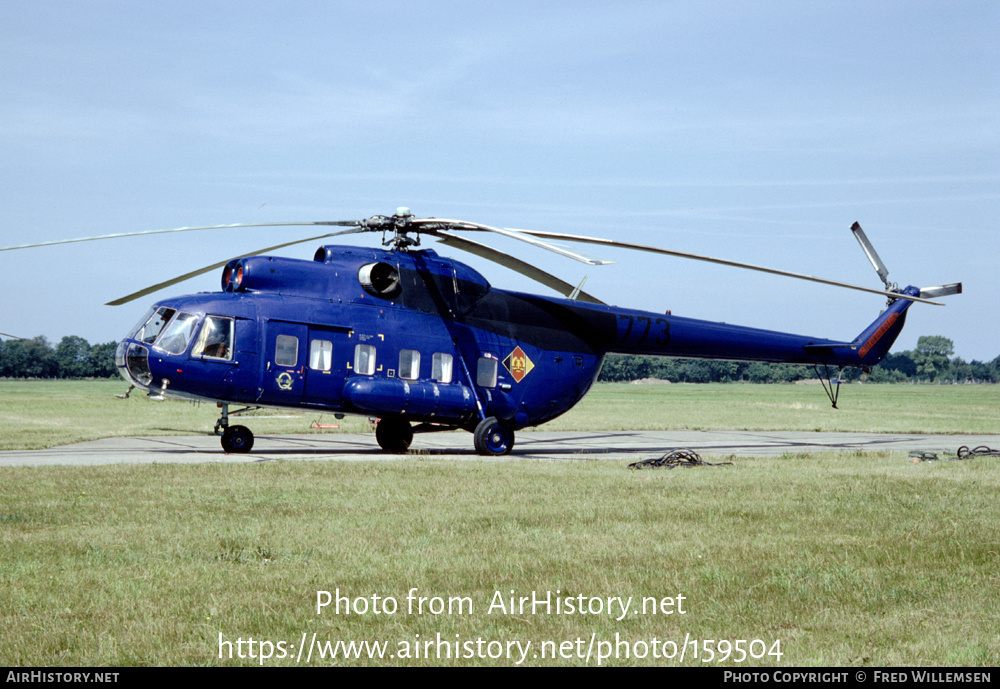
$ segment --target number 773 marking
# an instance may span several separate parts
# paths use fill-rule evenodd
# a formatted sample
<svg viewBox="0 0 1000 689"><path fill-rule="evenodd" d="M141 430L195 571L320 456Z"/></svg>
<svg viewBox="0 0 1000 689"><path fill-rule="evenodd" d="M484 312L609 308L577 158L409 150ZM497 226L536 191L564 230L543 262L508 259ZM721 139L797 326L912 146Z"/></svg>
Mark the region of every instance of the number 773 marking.
<svg viewBox="0 0 1000 689"><path fill-rule="evenodd" d="M666 346L670 340L670 324L668 320L662 317L654 319L647 316L635 316L627 314L618 314L619 319L627 323L624 334L619 337L618 344L627 344L642 345L652 332L654 339L653 344L657 346ZM629 343L629 338L633 336L633 328L636 333L642 332L635 343Z"/></svg>

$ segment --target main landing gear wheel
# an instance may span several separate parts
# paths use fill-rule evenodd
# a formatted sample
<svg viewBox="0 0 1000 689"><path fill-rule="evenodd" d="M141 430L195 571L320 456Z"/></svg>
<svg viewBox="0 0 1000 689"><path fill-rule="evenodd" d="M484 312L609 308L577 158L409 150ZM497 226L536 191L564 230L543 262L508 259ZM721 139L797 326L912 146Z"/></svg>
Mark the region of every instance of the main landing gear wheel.
<svg viewBox="0 0 1000 689"><path fill-rule="evenodd" d="M490 417L481 421L477 426L474 432L474 445L478 454L489 456L500 456L508 454L514 445L514 430L508 425L494 417Z"/></svg>
<svg viewBox="0 0 1000 689"><path fill-rule="evenodd" d="M410 425L409 421L397 419L381 419L377 422L375 433L378 444L386 453L401 454L406 452L413 439L413 431Z"/></svg>
<svg viewBox="0 0 1000 689"><path fill-rule="evenodd" d="M254 443L254 437L251 431L245 426L237 425L226 427L222 435L221 442L224 449L227 453L249 453Z"/></svg>

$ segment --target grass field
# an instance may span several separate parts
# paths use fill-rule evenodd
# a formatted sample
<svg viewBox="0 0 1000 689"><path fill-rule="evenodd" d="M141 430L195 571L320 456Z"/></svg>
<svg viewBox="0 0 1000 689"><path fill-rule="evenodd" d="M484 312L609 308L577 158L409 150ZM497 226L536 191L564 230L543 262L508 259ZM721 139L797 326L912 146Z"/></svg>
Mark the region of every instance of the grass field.
<svg viewBox="0 0 1000 689"><path fill-rule="evenodd" d="M393 462L271 462L237 464L0 468L0 665L565 665L996 666L1000 660L1000 460L993 458L914 464L895 454L830 454L734 459L732 467L631 471L618 461L439 461L417 455ZM809 386L613 386L599 386L577 411L545 428L644 426L669 428L820 427L829 418L837 429L997 433L997 389L971 386L853 386L842 391L841 410L830 410L820 390ZM46 390L0 383L4 444L41 442L61 417L60 435L211 432L216 410L184 404L102 399L121 387L76 383ZM308 430L310 418L254 420L255 429L273 424ZM510 597L550 599L553 607L510 607ZM335 647L337 641L384 645L381 659L375 646ZM331 592L331 604L316 611L321 592ZM624 616L617 598L632 599ZM46 408L53 418L31 423Z"/></svg>
<svg viewBox="0 0 1000 689"><path fill-rule="evenodd" d="M851 385L842 387L839 409L834 410L818 385L670 384L666 385L598 384L571 412L542 427L547 430L671 430L675 429L780 430L962 434L1000 434L1000 385ZM138 392L127 400L115 399L126 387L122 381L34 381L0 380L0 450L37 449L104 437L211 433L219 412L214 405L173 401L155 402ZM294 414L282 411L260 411L242 422L258 434L325 432L311 430L312 423L339 424L339 432L370 432L370 424L366 418L348 417L339 421L317 413Z"/></svg>

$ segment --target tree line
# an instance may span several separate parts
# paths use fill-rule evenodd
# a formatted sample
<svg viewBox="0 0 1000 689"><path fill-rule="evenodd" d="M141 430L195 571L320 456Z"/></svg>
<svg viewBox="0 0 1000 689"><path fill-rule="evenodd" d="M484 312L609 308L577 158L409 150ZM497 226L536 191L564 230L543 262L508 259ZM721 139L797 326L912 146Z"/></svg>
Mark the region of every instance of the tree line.
<svg viewBox="0 0 1000 689"><path fill-rule="evenodd" d="M0 341L0 377L17 378L107 378L118 376L114 360L117 342L90 345L84 338L76 336L64 336L56 346L51 345L44 336L40 336L30 339L11 339Z"/></svg>
<svg viewBox="0 0 1000 689"><path fill-rule="evenodd" d="M724 382L781 383L817 378L816 370L812 366L804 365L666 358L628 355L609 355L606 360L599 379L603 381L629 381L649 378L692 383ZM845 381L876 382L1000 383L1000 356L989 362L967 362L955 355L952 340L942 336L921 336L915 349L888 355L879 365L866 372L856 368L849 368L839 372L835 369L828 373ZM820 375L828 374L821 365Z"/></svg>
<svg viewBox="0 0 1000 689"><path fill-rule="evenodd" d="M625 355L609 355L600 375L600 380L615 382L650 378L692 383L725 382L778 383L815 378L817 373L811 366L749 362L718 361ZM42 336L29 339L0 340L0 378L105 378L118 375L114 360L117 341L92 345L79 336L65 336L54 346ZM952 340L942 336L921 336L915 349L888 355L880 365L867 372L851 368L840 372L840 378L847 381L890 382L1000 383L1000 356L989 362L967 361L955 356Z"/></svg>

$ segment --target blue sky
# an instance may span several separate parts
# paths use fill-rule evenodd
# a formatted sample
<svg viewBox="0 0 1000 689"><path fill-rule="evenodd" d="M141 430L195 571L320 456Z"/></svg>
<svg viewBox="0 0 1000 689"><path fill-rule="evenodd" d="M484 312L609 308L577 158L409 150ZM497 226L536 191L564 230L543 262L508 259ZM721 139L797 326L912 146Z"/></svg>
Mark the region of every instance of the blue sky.
<svg viewBox="0 0 1000 689"><path fill-rule="evenodd" d="M966 290L943 307L915 306L896 350L913 348L919 335L949 335L965 359L990 360L1000 354L997 265L1000 238L1000 6L993 2L368 2L8 2L0 33L0 246L108 233L221 223L362 218L408 205L419 216L459 218L496 226L601 236L728 258L877 287L880 282L848 230L859 220L889 267L891 281L922 286L962 280ZM315 233L289 228L157 236L0 253L0 332L29 337L79 335L94 343L119 339L160 294L117 308L102 304L147 285L244 252ZM837 339L854 337L884 307L882 298L669 258L585 249L617 264L594 268L504 240L493 243L574 283L587 276L586 290L614 304ZM460 254L497 286L544 292L522 277ZM166 290L162 296L218 289L215 274ZM315 247L309 243L279 253L310 259Z"/></svg>

